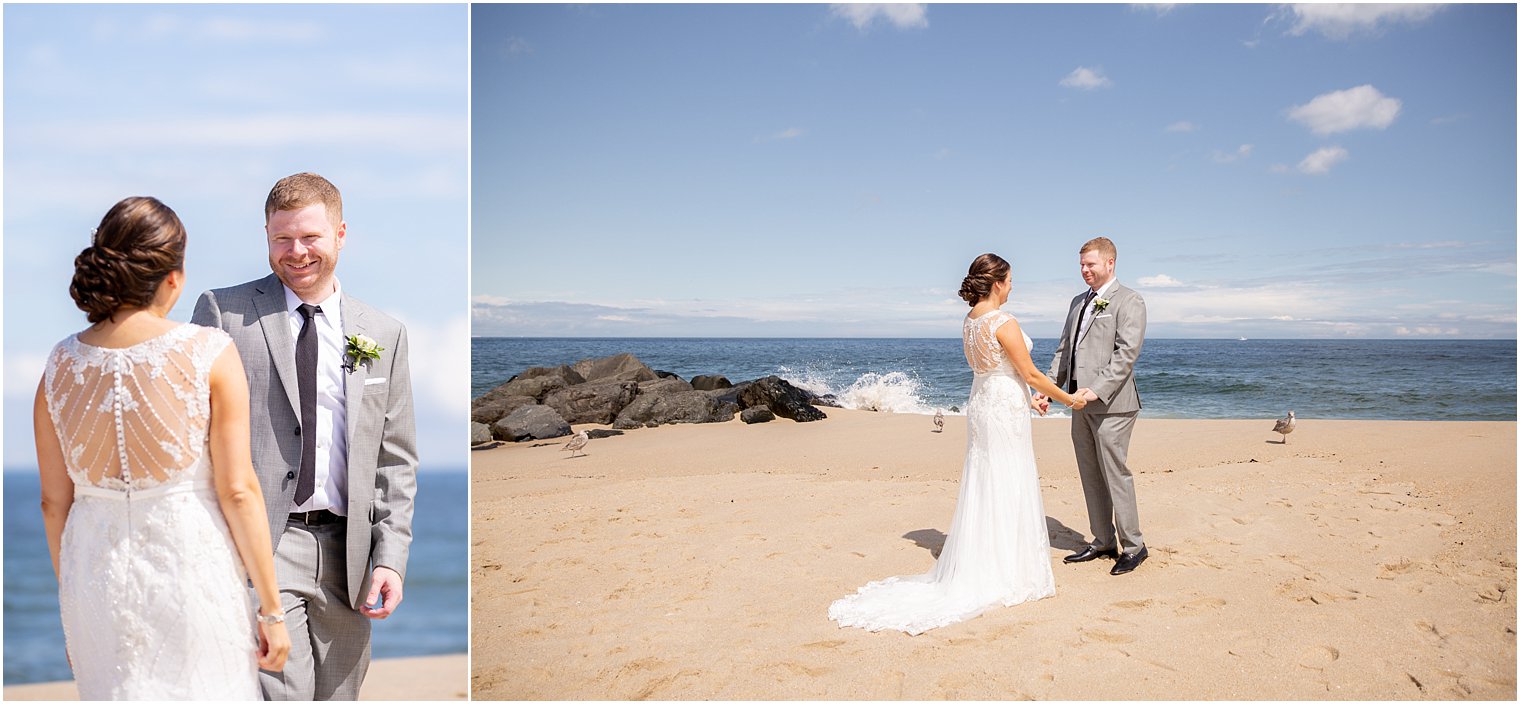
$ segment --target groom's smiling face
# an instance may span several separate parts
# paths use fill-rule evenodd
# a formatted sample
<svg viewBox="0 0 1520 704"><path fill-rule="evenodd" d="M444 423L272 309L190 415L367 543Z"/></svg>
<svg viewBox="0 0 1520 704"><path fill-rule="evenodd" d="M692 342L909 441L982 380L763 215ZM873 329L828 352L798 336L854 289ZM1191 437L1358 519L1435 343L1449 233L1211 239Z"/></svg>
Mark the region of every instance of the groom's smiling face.
<svg viewBox="0 0 1520 704"><path fill-rule="evenodd" d="M333 277L339 253L343 246L346 233L346 222L333 223L324 204L316 203L291 210L277 210L269 216L266 228L270 266L279 279L305 302L314 303L325 299L334 289Z"/></svg>

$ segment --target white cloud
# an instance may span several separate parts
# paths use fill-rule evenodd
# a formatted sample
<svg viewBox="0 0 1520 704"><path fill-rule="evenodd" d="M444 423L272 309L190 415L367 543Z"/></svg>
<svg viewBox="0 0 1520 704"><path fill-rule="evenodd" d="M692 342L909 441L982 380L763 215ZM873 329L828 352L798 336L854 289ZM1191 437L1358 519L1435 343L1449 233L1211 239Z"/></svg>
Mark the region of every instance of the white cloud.
<svg viewBox="0 0 1520 704"><path fill-rule="evenodd" d="M1160 16L1164 16L1170 13L1177 7L1177 3L1131 3L1130 6L1132 10L1146 10L1151 11Z"/></svg>
<svg viewBox="0 0 1520 704"><path fill-rule="evenodd" d="M1231 163L1249 157L1253 149L1253 145L1247 144L1242 144L1235 150L1231 152L1225 152L1218 150L1214 150L1212 154L1212 159L1218 163Z"/></svg>
<svg viewBox="0 0 1520 704"><path fill-rule="evenodd" d="M503 46L503 51L508 55L513 55L528 54L533 52L533 48L531 44L521 37L512 36L506 39Z"/></svg>
<svg viewBox="0 0 1520 704"><path fill-rule="evenodd" d="M1426 337L1435 336L1457 336L1461 334L1459 328L1432 326L1418 326L1411 328L1404 326L1400 326L1394 329L1394 333L1400 336L1422 336Z"/></svg>
<svg viewBox="0 0 1520 704"><path fill-rule="evenodd" d="M462 423L464 407L460 400L469 397L470 348L468 318L462 315L456 315L444 320L406 318L398 314L398 318L406 325L413 396L419 407L418 416L426 413L459 416L458 421Z"/></svg>
<svg viewBox="0 0 1520 704"><path fill-rule="evenodd" d="M1343 148L1337 146L1320 149L1310 154L1301 161L1298 166L1299 171L1306 174L1321 174L1328 173L1333 166L1349 157L1349 152Z"/></svg>
<svg viewBox="0 0 1520 704"><path fill-rule="evenodd" d="M769 137L773 140L785 140L798 138L804 135L805 131L800 128L792 127L773 134Z"/></svg>
<svg viewBox="0 0 1520 704"><path fill-rule="evenodd" d="M1112 81L1102 74L1101 67L1094 69L1083 67L1078 67L1060 81L1060 85L1086 90L1090 90L1112 86Z"/></svg>
<svg viewBox="0 0 1520 704"><path fill-rule="evenodd" d="M327 34L320 25L311 22L263 21L232 17L217 17L190 19L174 14L160 13L147 18L135 26L124 26L108 21L97 22L92 28L97 39L112 39L123 37L159 43L170 40L183 39L197 42L246 43L312 43L323 39Z"/></svg>
<svg viewBox="0 0 1520 704"><path fill-rule="evenodd" d="M29 399L35 395L37 387L46 366L46 354L9 352L5 355L4 368L4 398Z"/></svg>
<svg viewBox="0 0 1520 704"><path fill-rule="evenodd" d="M1142 277L1138 279L1138 284L1143 287L1150 288L1173 288L1186 286L1183 282L1165 274L1158 274L1158 275L1147 277Z"/></svg>
<svg viewBox="0 0 1520 704"><path fill-rule="evenodd" d="M1401 111L1401 101L1384 95L1371 85L1364 85L1349 89L1323 94L1316 97L1307 104L1290 108L1289 118L1307 125L1315 134L1326 135L1362 128L1386 129L1391 124Z"/></svg>
<svg viewBox="0 0 1520 704"><path fill-rule="evenodd" d="M1166 127L1164 131L1178 133L1187 133L1197 131L1201 126L1188 121L1180 121L1171 124Z"/></svg>
<svg viewBox="0 0 1520 704"><path fill-rule="evenodd" d="M831 4L830 11L831 15L849 20L858 30L864 31L879 19L900 29L924 28L928 26L926 4L842 4Z"/></svg>
<svg viewBox="0 0 1520 704"><path fill-rule="evenodd" d="M79 120L64 120L7 126L8 131L34 148L49 148L64 152L119 153L125 144L139 151L165 147L246 147L269 148L306 145L328 148L339 146L361 146L426 153L462 148L466 141L466 121L461 117L367 113L285 114L279 113L236 117L190 117L108 122Z"/></svg>
<svg viewBox="0 0 1520 704"><path fill-rule="evenodd" d="M1312 30L1332 39L1345 39L1357 33L1374 32L1396 23L1416 23L1426 20L1443 8L1437 4L1293 4L1286 9L1296 22L1288 33L1298 37Z"/></svg>

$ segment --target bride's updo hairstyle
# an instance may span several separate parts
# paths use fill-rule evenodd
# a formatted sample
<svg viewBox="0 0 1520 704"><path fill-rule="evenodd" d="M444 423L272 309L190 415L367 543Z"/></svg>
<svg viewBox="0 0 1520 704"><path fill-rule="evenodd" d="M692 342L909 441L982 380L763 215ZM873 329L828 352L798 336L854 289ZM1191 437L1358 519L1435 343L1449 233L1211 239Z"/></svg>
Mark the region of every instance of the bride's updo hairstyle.
<svg viewBox="0 0 1520 704"><path fill-rule="evenodd" d="M993 253L984 253L976 258L971 264L968 274L963 280L959 292L960 297L967 301L973 308L977 303L991 295L992 287L1006 278L1011 268L1007 261Z"/></svg>
<svg viewBox="0 0 1520 704"><path fill-rule="evenodd" d="M93 243L77 256L70 294L91 324L106 320L125 307L145 307L153 300L161 283L170 273L183 269L186 235L183 225L172 209L152 197L129 197L118 202L103 217L95 233Z"/></svg>

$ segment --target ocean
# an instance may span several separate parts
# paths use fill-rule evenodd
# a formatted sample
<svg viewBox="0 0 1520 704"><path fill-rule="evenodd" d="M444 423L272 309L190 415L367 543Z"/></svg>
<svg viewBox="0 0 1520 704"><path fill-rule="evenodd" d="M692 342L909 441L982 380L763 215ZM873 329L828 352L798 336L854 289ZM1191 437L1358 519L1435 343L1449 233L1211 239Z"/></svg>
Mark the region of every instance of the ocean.
<svg viewBox="0 0 1520 704"><path fill-rule="evenodd" d="M1242 340L1154 339L1146 341L1135 372L1146 418L1275 419L1294 409L1299 419L1464 420L1516 420L1516 341L1510 340ZM698 374L721 374L735 382L774 374L818 394L835 393L844 407L902 413L930 414L964 406L972 380L958 339L572 338L476 338L472 340L471 397L478 396L528 367L557 365L624 352L632 353L650 366L689 379ZM1057 345L1055 339L1035 339L1033 354L1037 366L1046 369Z"/></svg>
<svg viewBox="0 0 1520 704"><path fill-rule="evenodd" d="M461 467L419 470L417 503L414 518L414 533L402 606L386 620L373 623L372 658L383 658L467 652L468 619L468 473ZM55 581L39 509L40 483L36 469L7 468L4 477L4 685L12 685L73 679L65 657Z"/></svg>

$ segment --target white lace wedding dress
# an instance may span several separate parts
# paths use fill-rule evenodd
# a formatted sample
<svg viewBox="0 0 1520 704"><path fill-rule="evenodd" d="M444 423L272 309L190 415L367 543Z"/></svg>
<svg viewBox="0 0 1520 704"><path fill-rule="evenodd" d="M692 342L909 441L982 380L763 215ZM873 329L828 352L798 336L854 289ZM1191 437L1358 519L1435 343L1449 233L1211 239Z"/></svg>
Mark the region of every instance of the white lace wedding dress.
<svg viewBox="0 0 1520 704"><path fill-rule="evenodd" d="M60 547L60 606L67 647L81 700L259 699L253 610L244 571L215 495L208 451L209 375L214 360L231 340L223 331L187 324L123 350L94 347L70 336L54 348L45 367L45 396L76 491Z"/></svg>
<svg viewBox="0 0 1520 704"><path fill-rule="evenodd" d="M995 337L996 330L1013 317L999 309L965 321L963 332L964 351L975 376L967 407L968 441L957 505L943 548L932 570L922 575L893 577L870 583L829 606L829 617L842 625L874 630L900 630L912 635L975 617L995 605L1012 605L1053 595L1055 591L1046 521L1031 439L1031 391L1011 365ZM1026 348L1032 344L1025 334Z"/></svg>

